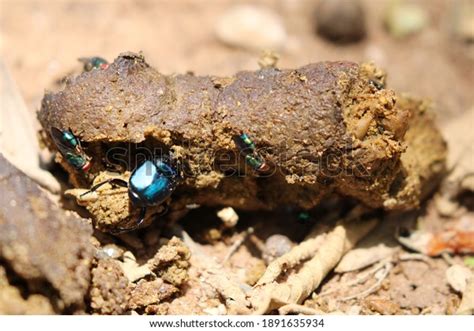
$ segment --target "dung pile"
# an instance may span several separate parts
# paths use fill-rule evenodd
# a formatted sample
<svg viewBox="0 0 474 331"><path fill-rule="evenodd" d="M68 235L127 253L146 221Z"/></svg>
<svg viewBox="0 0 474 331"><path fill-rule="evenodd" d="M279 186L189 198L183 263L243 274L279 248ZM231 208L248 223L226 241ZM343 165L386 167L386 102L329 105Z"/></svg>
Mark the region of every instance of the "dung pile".
<svg viewBox="0 0 474 331"><path fill-rule="evenodd" d="M97 175L105 176L111 168L126 180L130 171L137 166L139 156L171 155L180 166L182 178L169 203L171 210L179 210L190 204L213 206L222 205L248 210L269 210L284 206L311 209L324 197L334 192L352 197L373 208L407 210L416 207L426 190L426 183L435 183L444 170L446 146L423 102L398 96L394 91L385 88L385 75L372 65L360 65L349 62L324 62L312 64L293 70L267 68L252 72L241 72L232 77L195 76L190 74L165 76L150 67L141 55L124 53L105 69L91 70L69 80L63 91L45 94L38 117L43 127L43 139L50 149L57 150L50 136L50 128L71 129L80 139L93 164L88 174L76 171L63 159L59 158L75 186L87 190ZM98 193L95 199L84 203L93 215L99 228L109 229L137 211L128 201L128 196L123 188L109 187L116 195ZM263 173L259 173L249 166L235 142L235 137L244 133L252 138L259 156L269 168ZM147 215L149 223L151 216L162 207L153 207ZM121 206L114 209L114 202Z"/></svg>

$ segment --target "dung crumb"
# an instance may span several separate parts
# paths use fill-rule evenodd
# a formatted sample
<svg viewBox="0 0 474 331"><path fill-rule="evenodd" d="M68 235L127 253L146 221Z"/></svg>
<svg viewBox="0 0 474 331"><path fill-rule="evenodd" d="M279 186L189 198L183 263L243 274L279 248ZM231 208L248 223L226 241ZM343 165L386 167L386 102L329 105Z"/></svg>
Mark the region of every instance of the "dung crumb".
<svg viewBox="0 0 474 331"><path fill-rule="evenodd" d="M174 236L166 245L162 246L149 263L151 269L160 277L165 281L176 286L181 286L188 278L187 271L189 267L189 261L191 254L188 248L181 240Z"/></svg>
<svg viewBox="0 0 474 331"><path fill-rule="evenodd" d="M152 281L140 280L136 286L131 293L131 298L129 304L131 309L142 309L152 305L154 306L169 298L179 291L175 286L165 283L162 279L158 278L158 279ZM148 313L160 310L149 307Z"/></svg>
<svg viewBox="0 0 474 331"><path fill-rule="evenodd" d="M279 62L280 56L275 52L270 50L266 50L262 52L260 57L258 63L261 69L277 68L278 60Z"/></svg>
<svg viewBox="0 0 474 331"><path fill-rule="evenodd" d="M109 314L125 314L128 309L128 302L130 295L130 289L128 280L122 271L118 262L114 260L109 259L105 260L99 260L96 268L92 272L92 287L90 293L91 303L91 307L94 313L111 315Z"/></svg>
<svg viewBox="0 0 474 331"><path fill-rule="evenodd" d="M396 315L401 313L401 311L400 306L396 303L388 299L378 298L369 298L364 301L364 303L365 307L371 311L376 312L383 315Z"/></svg>

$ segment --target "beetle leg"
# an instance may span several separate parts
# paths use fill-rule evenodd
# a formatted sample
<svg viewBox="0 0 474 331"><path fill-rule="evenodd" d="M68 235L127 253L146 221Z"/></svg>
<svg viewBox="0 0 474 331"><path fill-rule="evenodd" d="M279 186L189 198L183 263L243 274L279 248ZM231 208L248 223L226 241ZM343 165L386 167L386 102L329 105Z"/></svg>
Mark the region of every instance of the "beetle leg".
<svg viewBox="0 0 474 331"><path fill-rule="evenodd" d="M106 180L97 184L90 188L91 189L81 194L80 197L82 197L85 195L95 191L102 186L108 183L112 184L110 185L115 185L123 187L128 187L128 182L122 179L118 178L113 178Z"/></svg>
<svg viewBox="0 0 474 331"><path fill-rule="evenodd" d="M167 203L162 210L160 212L156 213L153 215L155 218L160 217L167 213L169 209L169 205Z"/></svg>
<svg viewBox="0 0 474 331"><path fill-rule="evenodd" d="M129 228L123 228L119 227L110 231L113 234L120 234L138 229L141 225L145 219L146 212L147 208L146 207L142 207L140 211L140 213L138 219L133 227Z"/></svg>

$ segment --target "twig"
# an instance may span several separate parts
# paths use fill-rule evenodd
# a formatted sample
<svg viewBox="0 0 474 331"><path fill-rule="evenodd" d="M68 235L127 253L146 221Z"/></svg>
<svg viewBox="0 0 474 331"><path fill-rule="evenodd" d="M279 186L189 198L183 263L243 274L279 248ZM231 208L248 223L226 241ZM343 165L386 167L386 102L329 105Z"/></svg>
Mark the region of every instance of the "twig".
<svg viewBox="0 0 474 331"><path fill-rule="evenodd" d="M429 256L423 255L425 254L413 253L405 253L399 255L398 258L399 261L405 261L416 260L424 262L430 266L432 266L432 262Z"/></svg>
<svg viewBox="0 0 474 331"><path fill-rule="evenodd" d="M224 301L229 314L249 314L251 309L247 308L250 304L247 299L245 293L239 283L226 276L222 270L222 267L213 259L203 252L203 250L200 245L193 240L186 231L179 226L175 226L181 237L192 253L195 262L195 267L201 270L202 274L202 281L208 284L220 294Z"/></svg>
<svg viewBox="0 0 474 331"><path fill-rule="evenodd" d="M451 266L455 264L455 262L449 253L445 252L444 252L440 254L442 255L441 256L446 263Z"/></svg>
<svg viewBox="0 0 474 331"><path fill-rule="evenodd" d="M265 272L256 285L261 286L273 282L283 273L287 270L296 267L301 264L301 262L312 257L321 246L326 238L326 234L324 233L316 236L316 237L308 239L293 248L287 253L276 259L268 266Z"/></svg>
<svg viewBox="0 0 474 331"><path fill-rule="evenodd" d="M382 283L388 275L390 271L393 267L393 265L391 262L387 262L382 270L382 274L377 277L378 279L376 283L367 289L360 293L349 296L339 299L341 301L347 301L353 299L362 298L367 296L378 290L382 284Z"/></svg>
<svg viewBox="0 0 474 331"><path fill-rule="evenodd" d="M326 296L333 293L338 292L343 288L347 288L364 283L365 282L374 274L381 269L385 267L388 262L392 262L392 258L390 257L377 263L374 267L365 273L361 275L359 275L353 280L352 280L340 285L341 288L334 289L323 292L318 295L319 297Z"/></svg>
<svg viewBox="0 0 474 331"><path fill-rule="evenodd" d="M213 270L207 270L203 275L203 281L205 282L215 289L222 297L228 310L229 314L250 314L249 303L244 292L240 287L238 283L232 280L228 277L220 270L215 269Z"/></svg>
<svg viewBox="0 0 474 331"><path fill-rule="evenodd" d="M241 238L234 243L233 243L228 252L221 263L221 265L224 265L232 256L238 249L241 246L248 236L254 232L254 228L253 227L249 227L247 230L242 233Z"/></svg>

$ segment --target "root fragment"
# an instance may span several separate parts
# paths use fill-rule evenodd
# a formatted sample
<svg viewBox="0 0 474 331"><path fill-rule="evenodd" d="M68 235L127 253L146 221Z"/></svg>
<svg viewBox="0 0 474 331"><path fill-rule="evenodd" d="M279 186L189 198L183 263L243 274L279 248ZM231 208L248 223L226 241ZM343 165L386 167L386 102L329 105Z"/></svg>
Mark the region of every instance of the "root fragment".
<svg viewBox="0 0 474 331"><path fill-rule="evenodd" d="M226 263L238 249L241 246L248 236L249 235L253 233L254 231L253 227L249 227L242 235L240 239L239 239L230 247L229 251L225 257L222 262L222 265Z"/></svg>
<svg viewBox="0 0 474 331"><path fill-rule="evenodd" d="M278 311L280 315L298 314L301 315L319 315L326 314L321 310L297 304L289 304L279 308Z"/></svg>
<svg viewBox="0 0 474 331"><path fill-rule="evenodd" d="M348 301L354 299L358 299L363 298L377 291L381 286L383 282L389 274L393 267L393 264L390 262L388 262L383 265L383 269L379 270L376 274L375 277L378 281L373 285L367 289L359 293L342 298L340 301Z"/></svg>
<svg viewBox="0 0 474 331"><path fill-rule="evenodd" d="M254 314L263 314L290 304L299 304L316 289L324 278L337 264L344 254L348 251L376 225L376 219L370 219L361 221L342 222L330 232L307 240L271 264L250 295L250 300L255 310ZM278 283L277 278L283 270L287 270L287 277L282 283ZM286 266L296 266L300 267L298 271L289 270ZM303 261L309 259L300 265L295 261ZM310 252L315 252L312 257Z"/></svg>
<svg viewBox="0 0 474 331"><path fill-rule="evenodd" d="M246 294L241 285L237 282L231 279L223 272L222 267L213 259L206 254L204 252L201 246L192 239L186 231L179 229L183 241L190 250L195 259L195 267L203 271L202 272L201 280L207 283L219 293L227 309L227 313L232 315L239 314L250 314L249 303L246 297Z"/></svg>
<svg viewBox="0 0 474 331"><path fill-rule="evenodd" d="M233 315L238 314L250 314L249 303L246 297L245 293L236 282L227 277L221 270L216 269L210 270L204 275L204 281L209 284L216 289L218 293L222 296L229 314Z"/></svg>

